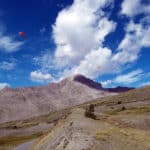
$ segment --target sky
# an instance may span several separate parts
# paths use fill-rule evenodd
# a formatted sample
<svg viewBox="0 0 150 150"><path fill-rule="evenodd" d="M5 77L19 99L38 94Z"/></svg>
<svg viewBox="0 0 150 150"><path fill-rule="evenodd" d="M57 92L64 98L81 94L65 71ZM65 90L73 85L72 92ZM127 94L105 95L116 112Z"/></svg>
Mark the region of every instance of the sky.
<svg viewBox="0 0 150 150"><path fill-rule="evenodd" d="M24 0L0 0L0 89L7 87L13 87L11 88L45 85L51 82L57 82L65 78L78 74L84 75L98 82L101 82L104 87L126 86L133 87L140 87L150 84L150 10L150 0L96 0ZM21 32L25 32L27 36L21 37L18 33Z"/></svg>

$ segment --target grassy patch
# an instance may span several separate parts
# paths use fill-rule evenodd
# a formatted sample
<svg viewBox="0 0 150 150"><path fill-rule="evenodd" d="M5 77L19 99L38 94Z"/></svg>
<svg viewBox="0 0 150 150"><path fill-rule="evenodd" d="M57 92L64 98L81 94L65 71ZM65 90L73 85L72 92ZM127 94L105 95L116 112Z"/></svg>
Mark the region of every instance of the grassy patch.
<svg viewBox="0 0 150 150"><path fill-rule="evenodd" d="M29 121L13 121L11 122L5 123L1 125L0 124L0 128L11 129L27 128L34 126L37 126L38 124L38 122L34 121L36 122L32 121L27 122Z"/></svg>
<svg viewBox="0 0 150 150"><path fill-rule="evenodd" d="M43 135L43 133L41 132L37 132L39 133L35 133L31 135L25 136L18 136L14 137L16 136L11 136L1 137L0 140L0 147L14 147L25 142L29 141L33 139L35 139Z"/></svg>
<svg viewBox="0 0 150 150"><path fill-rule="evenodd" d="M107 114L112 115L116 115L121 113L122 114L128 114L141 115L146 113L150 113L150 106L144 106L146 107L132 108L124 110L122 109L118 109L111 111L107 112Z"/></svg>
<svg viewBox="0 0 150 150"><path fill-rule="evenodd" d="M39 124L44 122L48 123L52 123L60 119L66 115L66 113L67 115L69 111L67 110L63 110L61 111L53 112L48 114L37 117L35 117L28 119L24 120L20 120L12 121L1 124L0 125L0 129L15 129L24 128L28 128L33 126L37 126Z"/></svg>
<svg viewBox="0 0 150 150"><path fill-rule="evenodd" d="M106 141L108 138L110 134L110 131L108 130L101 130L103 131L98 131L96 134L95 138L98 140Z"/></svg>
<svg viewBox="0 0 150 150"><path fill-rule="evenodd" d="M141 114L150 113L150 106L148 106L146 107L134 108L126 111L126 113L130 113L129 114L131 113L136 114Z"/></svg>
<svg viewBox="0 0 150 150"><path fill-rule="evenodd" d="M79 106L85 108L86 108L86 105L90 104L94 104L96 106L111 106L118 105L118 103L120 100L122 104L134 102L143 101L149 101L150 99L150 86L146 87L144 87L139 89L135 89L124 93L118 94L120 95L109 96L101 98L96 99L85 103Z"/></svg>
<svg viewBox="0 0 150 150"><path fill-rule="evenodd" d="M12 129L16 130L20 129L24 129L39 125L41 123L54 123L62 118L67 116L70 111L71 110L66 109L64 110L58 111L50 113L46 115L39 116L24 120L19 120L8 122L1 124L0 125L0 129ZM35 133L31 133L31 135L22 135L18 136L14 135L4 136L6 137L0 137L0 150L11 150L15 147L21 144L32 140L40 137L44 134L47 134L42 132L37 132Z"/></svg>
<svg viewBox="0 0 150 150"><path fill-rule="evenodd" d="M136 143L140 145L143 145L145 147L150 148L150 132L149 132L142 130L130 128L122 128L114 127L111 129L106 130L98 131L96 134L95 138L98 140L106 141L109 137L113 137L114 140L114 137L119 137L119 139L122 139L127 140L131 143Z"/></svg>

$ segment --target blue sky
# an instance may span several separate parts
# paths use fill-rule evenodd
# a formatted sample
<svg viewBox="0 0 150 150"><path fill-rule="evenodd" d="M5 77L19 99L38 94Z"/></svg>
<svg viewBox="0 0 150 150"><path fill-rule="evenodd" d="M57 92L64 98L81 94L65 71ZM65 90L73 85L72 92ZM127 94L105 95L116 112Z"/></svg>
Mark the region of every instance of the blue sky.
<svg viewBox="0 0 150 150"><path fill-rule="evenodd" d="M150 0L119 0L65 0L14 0L0 0L0 89L6 86L17 87L31 86L44 85L50 82L54 82L75 74L82 74L97 81L102 83L105 87L122 86L132 86L139 87L145 85L150 84L150 69L149 65L150 51ZM26 33L26 37L24 38L20 37L18 33L22 31Z"/></svg>

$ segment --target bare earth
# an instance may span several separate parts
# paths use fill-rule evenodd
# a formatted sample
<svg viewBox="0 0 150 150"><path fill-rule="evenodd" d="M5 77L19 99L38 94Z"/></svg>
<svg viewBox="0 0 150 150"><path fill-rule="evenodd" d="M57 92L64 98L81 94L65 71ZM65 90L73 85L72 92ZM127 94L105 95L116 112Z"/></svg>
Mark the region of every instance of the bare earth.
<svg viewBox="0 0 150 150"><path fill-rule="evenodd" d="M141 89L131 91L126 93L111 97L105 98L91 102L91 104L94 104L95 109L94 113L97 118L92 118L85 116L85 108L89 106L89 104L83 105L77 108L72 109L72 113L65 119L61 120L53 129L53 130L37 141L37 142L33 144L29 150L150 150L150 87L146 87Z"/></svg>

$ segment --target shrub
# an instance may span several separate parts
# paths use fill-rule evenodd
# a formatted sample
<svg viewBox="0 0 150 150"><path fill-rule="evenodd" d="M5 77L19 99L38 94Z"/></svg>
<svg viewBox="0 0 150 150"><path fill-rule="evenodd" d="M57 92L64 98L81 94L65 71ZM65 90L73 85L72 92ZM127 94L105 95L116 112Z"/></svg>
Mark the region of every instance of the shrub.
<svg viewBox="0 0 150 150"><path fill-rule="evenodd" d="M118 101L118 104L122 104L122 102L120 101Z"/></svg>
<svg viewBox="0 0 150 150"><path fill-rule="evenodd" d="M124 105L121 109L122 111L127 109L126 108Z"/></svg>
<svg viewBox="0 0 150 150"><path fill-rule="evenodd" d="M93 119L96 119L96 115L94 113L94 106L95 105L91 104L88 106L87 107L85 111L85 116Z"/></svg>

